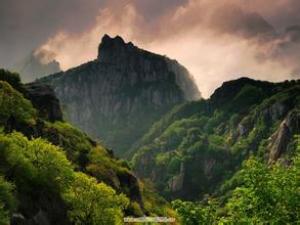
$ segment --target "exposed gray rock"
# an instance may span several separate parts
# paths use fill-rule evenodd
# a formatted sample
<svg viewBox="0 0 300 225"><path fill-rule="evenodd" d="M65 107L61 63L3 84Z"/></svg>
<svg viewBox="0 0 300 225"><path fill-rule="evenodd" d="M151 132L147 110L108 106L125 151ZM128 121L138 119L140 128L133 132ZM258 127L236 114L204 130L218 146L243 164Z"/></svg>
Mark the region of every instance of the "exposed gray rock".
<svg viewBox="0 0 300 225"><path fill-rule="evenodd" d="M55 95L54 91L53 90L50 86L37 83L26 84L25 87L26 91L25 92L26 97L30 99L35 108L38 109L39 115L41 117L50 121L62 120L63 118L62 112L61 110L59 101Z"/></svg>
<svg viewBox="0 0 300 225"><path fill-rule="evenodd" d="M14 213L13 215L12 213L10 224L13 225L28 225L28 223L23 215L19 213Z"/></svg>
<svg viewBox="0 0 300 225"><path fill-rule="evenodd" d="M180 172L179 174L171 178L168 183L169 185L169 189L173 192L177 192L182 190L183 189L184 179L185 174L184 163L181 163Z"/></svg>
<svg viewBox="0 0 300 225"><path fill-rule="evenodd" d="M271 163L275 161L279 158L286 152L291 139L295 134L299 134L300 132L300 112L297 110L292 110L282 122L276 132L271 136L270 141L269 147L270 151L269 156L269 163Z"/></svg>
<svg viewBox="0 0 300 225"><path fill-rule="evenodd" d="M42 210L40 210L36 216L34 218L35 223L38 225L50 225L49 219L48 218L47 213Z"/></svg>
<svg viewBox="0 0 300 225"><path fill-rule="evenodd" d="M102 139L107 145L115 150L119 154L123 154L130 149L131 146L152 124L156 120L175 105L183 102L200 98L200 94L193 80L187 70L175 61L163 56L148 52L137 47L130 43L125 43L121 37L111 38L105 34L99 47L99 51L98 58L95 60L68 71L50 76L41 81L51 84L62 104L68 120L81 128L94 137Z"/></svg>

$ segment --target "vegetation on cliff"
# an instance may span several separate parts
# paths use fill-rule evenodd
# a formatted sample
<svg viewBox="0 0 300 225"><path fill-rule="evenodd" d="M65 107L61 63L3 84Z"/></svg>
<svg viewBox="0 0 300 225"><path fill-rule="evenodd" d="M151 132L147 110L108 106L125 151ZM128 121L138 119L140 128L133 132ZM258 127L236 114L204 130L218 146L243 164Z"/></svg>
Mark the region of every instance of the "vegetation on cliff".
<svg viewBox="0 0 300 225"><path fill-rule="evenodd" d="M139 177L151 180L162 194L169 199L181 198L187 200L198 200L207 194L213 194L217 192L224 181L229 179L240 169L243 162L253 155L262 159L268 164L278 160L288 161L295 150L295 144L292 136L300 133L299 123L300 119L300 85L299 81L292 81L275 84L267 82L256 81L246 78L242 78L237 80L224 83L222 87L216 90L210 99L184 104L176 107L156 123L152 127L136 145L132 162L134 169Z"/></svg>

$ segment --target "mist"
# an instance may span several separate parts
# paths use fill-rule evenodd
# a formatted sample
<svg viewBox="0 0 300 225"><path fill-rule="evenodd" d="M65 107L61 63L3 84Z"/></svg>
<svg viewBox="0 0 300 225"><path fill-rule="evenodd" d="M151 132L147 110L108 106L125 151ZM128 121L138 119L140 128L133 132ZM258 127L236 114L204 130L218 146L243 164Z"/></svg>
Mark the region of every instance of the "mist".
<svg viewBox="0 0 300 225"><path fill-rule="evenodd" d="M212 92L224 81L244 76L265 80L276 81L299 78L300 70L299 62L300 52L300 19L299 15L300 3L294 0L258 1L239 0L221 1L198 0L154 1L139 0L117 1L101 1L94 0L89 2L76 0L72 5L67 0L48 3L54 10L59 6L61 10L45 14L46 19L35 23L32 19L28 19L28 29L34 37L31 41L26 37L21 40L15 36L21 32L24 36L28 31L17 31L12 27L5 26L7 34L0 41L1 48L5 46L5 51L10 53L0 54L0 66L22 56L31 51L37 49L44 52L52 52L51 56L60 62L61 67L65 70L96 58L99 43L103 35L107 33L112 36L118 35L140 47L175 59L185 66L194 77L204 97L209 97ZM37 11L40 16L46 7L43 3L31 0L32 4L37 4L40 8L32 7L28 12L31 16L26 17L37 19ZM12 33L14 37L12 41L8 38ZM1 26L6 25L2 21Z"/></svg>

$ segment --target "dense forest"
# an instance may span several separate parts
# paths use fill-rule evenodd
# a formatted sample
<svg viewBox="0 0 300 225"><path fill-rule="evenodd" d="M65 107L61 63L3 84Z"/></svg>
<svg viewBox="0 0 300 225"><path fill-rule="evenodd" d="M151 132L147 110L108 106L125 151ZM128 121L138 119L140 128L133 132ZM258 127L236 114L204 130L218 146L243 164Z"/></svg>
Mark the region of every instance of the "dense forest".
<svg viewBox="0 0 300 225"><path fill-rule="evenodd" d="M133 162L117 159L110 150L90 138L83 132L64 121L58 100L49 86L40 83L22 84L18 74L0 70L0 116L1 120L0 139L0 224L73 224L77 225L90 224L123 224L123 216L160 216L175 217L178 224L190 225L207 224L298 224L300 220L300 142L299 97L300 89L298 81L275 83L256 81L245 78L224 83L212 96L209 100L201 100L178 105L156 122L131 151Z"/></svg>

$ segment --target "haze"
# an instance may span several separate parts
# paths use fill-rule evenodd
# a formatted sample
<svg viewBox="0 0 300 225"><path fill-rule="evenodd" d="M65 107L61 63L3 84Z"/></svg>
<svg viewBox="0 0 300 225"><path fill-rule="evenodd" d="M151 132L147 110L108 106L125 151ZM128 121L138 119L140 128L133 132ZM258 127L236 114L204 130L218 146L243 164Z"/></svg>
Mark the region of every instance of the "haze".
<svg viewBox="0 0 300 225"><path fill-rule="evenodd" d="M176 59L188 69L194 77L204 97L208 97L223 81L243 76L264 80L277 81L289 79L298 79L300 75L299 59L300 55L300 2L296 0L221 0L217 1L205 0L130 0L119 1L93 0L28 0L24 1L12 0L0 0L0 67L9 67L33 51L42 50L49 52L48 60L56 59L64 70L96 58L98 45L102 36L106 33L113 36L118 35L140 47Z"/></svg>

